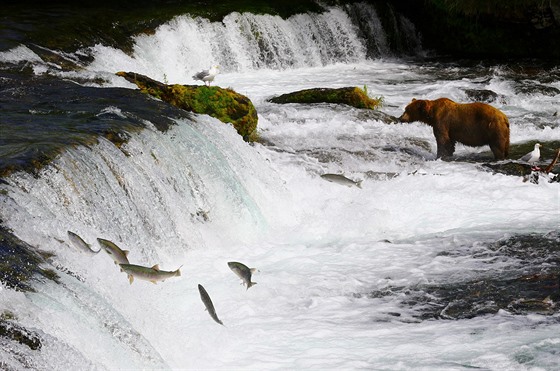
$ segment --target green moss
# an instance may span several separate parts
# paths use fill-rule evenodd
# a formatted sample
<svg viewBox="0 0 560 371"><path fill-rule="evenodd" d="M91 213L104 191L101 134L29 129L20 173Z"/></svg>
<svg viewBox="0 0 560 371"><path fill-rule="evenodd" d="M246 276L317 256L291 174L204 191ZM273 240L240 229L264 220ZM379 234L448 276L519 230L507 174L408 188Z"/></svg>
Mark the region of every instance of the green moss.
<svg viewBox="0 0 560 371"><path fill-rule="evenodd" d="M242 137L247 141L252 141L256 140L256 129L258 120L258 116L255 108L249 98L236 92L231 89L224 89L216 86L182 85L177 84L171 85L167 85L139 74L123 72L117 72L118 75L137 85L142 92L158 98L172 105L183 109L190 112L201 114L207 114L225 123L231 123Z"/></svg>
<svg viewBox="0 0 560 371"><path fill-rule="evenodd" d="M327 103L344 104L363 109L377 109L381 106L383 99L381 98L370 98L367 94L366 90L355 87L347 87L343 88L334 89L326 88L320 88L308 89L286 94L270 99L271 102L280 104L291 103L300 103L304 104L321 103Z"/></svg>

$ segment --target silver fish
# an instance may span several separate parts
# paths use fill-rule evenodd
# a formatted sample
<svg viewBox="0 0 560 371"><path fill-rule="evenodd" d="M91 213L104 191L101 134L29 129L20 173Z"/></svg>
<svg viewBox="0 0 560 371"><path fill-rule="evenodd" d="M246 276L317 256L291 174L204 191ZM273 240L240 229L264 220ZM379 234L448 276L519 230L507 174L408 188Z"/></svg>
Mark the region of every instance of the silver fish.
<svg viewBox="0 0 560 371"><path fill-rule="evenodd" d="M219 319L215 311L215 309L211 300L207 292L204 287L200 284L198 284L198 288L200 293L201 299L213 320L222 325L223 325L222 321Z"/></svg>
<svg viewBox="0 0 560 371"><path fill-rule="evenodd" d="M96 250L98 251L92 249L90 244L86 243L79 235L70 231L67 231L68 236L73 245L82 251L87 253L91 255L97 254L101 249Z"/></svg>
<svg viewBox="0 0 560 371"><path fill-rule="evenodd" d="M229 267L238 277L242 279L243 283L247 286L247 289L256 284L256 282L251 282L251 278L252 274L256 272L256 268L249 268L245 265L241 263L237 262L228 262Z"/></svg>
<svg viewBox="0 0 560 371"><path fill-rule="evenodd" d="M176 276L181 276L180 269L181 267L174 271L166 271L160 270L157 264L152 267L146 267L137 265L129 264L119 264L121 268L128 276L130 284L132 284L135 277L144 280L149 281L155 284L159 281L163 281L168 278Z"/></svg>
<svg viewBox="0 0 560 371"><path fill-rule="evenodd" d="M129 264L127 256L130 252L127 250L121 250L117 245L110 241L105 239L97 238L98 241L101 247L111 256L114 261L116 265L123 264ZM121 271L123 271L122 269L121 267Z"/></svg>
<svg viewBox="0 0 560 371"><path fill-rule="evenodd" d="M321 178L334 183L351 187L354 186L361 188L361 186L362 180L356 181L353 180L348 178L341 174L332 174L329 173L321 175Z"/></svg>

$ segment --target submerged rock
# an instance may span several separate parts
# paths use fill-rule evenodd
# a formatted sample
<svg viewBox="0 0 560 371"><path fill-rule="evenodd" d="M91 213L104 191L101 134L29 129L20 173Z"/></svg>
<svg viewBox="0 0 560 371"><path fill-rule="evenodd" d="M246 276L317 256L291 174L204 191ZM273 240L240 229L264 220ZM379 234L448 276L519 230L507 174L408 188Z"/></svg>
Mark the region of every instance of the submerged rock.
<svg viewBox="0 0 560 371"><path fill-rule="evenodd" d="M123 77L128 81L137 85L142 92L149 94L176 107L192 112L202 114L207 114L225 123L231 123L244 140L248 141L252 141L256 140L256 129L258 120L257 111L249 98L230 89L224 89L216 86L184 85L176 84L168 85L152 79L146 76L130 72L118 72L117 75Z"/></svg>
<svg viewBox="0 0 560 371"><path fill-rule="evenodd" d="M495 92L490 90L484 89L464 89L465 93L468 99L475 102L479 102L492 103L497 101L501 103L505 102L505 98L503 95L499 95Z"/></svg>
<svg viewBox="0 0 560 371"><path fill-rule="evenodd" d="M524 163L517 162L513 161L506 161L508 162L492 163L486 163L481 166L491 169L496 173L515 176L526 176L531 174L531 165Z"/></svg>
<svg viewBox="0 0 560 371"><path fill-rule="evenodd" d="M380 98L373 99L368 97L367 93L362 89L355 87L346 87L342 88L319 88L307 89L295 92L285 94L269 99L270 102L279 104L294 103L312 104L313 103L327 103L344 104L363 109L376 109L380 107L382 103L382 99Z"/></svg>
<svg viewBox="0 0 560 371"><path fill-rule="evenodd" d="M559 182L559 172L555 169L557 163L560 158L560 147L556 152L555 156L547 166L541 164L539 168L525 162L515 161L504 161L493 164L489 163L482 164L483 167L492 169L496 173L515 176L522 176L525 181L529 181L532 183L538 184L541 177L545 178L549 182Z"/></svg>
<svg viewBox="0 0 560 371"><path fill-rule="evenodd" d="M5 319L5 317L13 317L13 315L4 313L0 318L0 336L17 342L21 344L26 345L33 350L37 350L41 349L42 344L41 339L37 334L21 326L14 322L10 319ZM1 367L1 361L0 364Z"/></svg>
<svg viewBox="0 0 560 371"><path fill-rule="evenodd" d="M404 312L411 308L414 312L413 316L419 320L434 319L465 319L490 314L495 314L502 310L515 314L525 315L531 313L546 315L556 315L560 310L560 235L557 230L543 235L535 234L511 236L486 245L486 247L473 253L472 259L483 259L488 265L495 261L501 263L507 258L513 258L519 263L506 269L502 268L491 269L470 280L457 282L444 282L429 284L421 284L409 287L391 286L370 292L366 296L372 299L399 298ZM442 256L451 254L447 251L441 253ZM358 298L363 295L355 294Z"/></svg>
<svg viewBox="0 0 560 371"><path fill-rule="evenodd" d="M357 118L361 120L377 120L382 122L386 124L391 124L400 123L397 117L390 115L379 110L363 110L358 113Z"/></svg>
<svg viewBox="0 0 560 371"><path fill-rule="evenodd" d="M58 276L53 270L40 267L46 263L47 256L43 256L37 252L33 247L15 237L11 232L4 227L0 226L0 282L7 287L21 291L34 291L30 284L31 280L41 277L57 281Z"/></svg>

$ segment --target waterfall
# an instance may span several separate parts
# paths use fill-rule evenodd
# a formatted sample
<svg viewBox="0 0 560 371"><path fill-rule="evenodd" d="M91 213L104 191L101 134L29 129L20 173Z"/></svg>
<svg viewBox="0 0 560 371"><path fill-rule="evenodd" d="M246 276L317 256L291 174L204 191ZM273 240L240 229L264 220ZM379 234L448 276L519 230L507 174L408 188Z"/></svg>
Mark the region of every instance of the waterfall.
<svg viewBox="0 0 560 371"><path fill-rule="evenodd" d="M25 173L17 173L7 179L1 197L0 217L19 237L33 245L45 247L58 251L68 249L66 232L71 229L92 243L98 237L109 239L134 251L138 259L147 264L181 256L192 246L205 248L205 243L216 238L201 236L208 223L223 236L241 240L266 226L267 221L258 199L260 193L248 189L259 190L251 174L259 174L259 181L269 178L254 166L266 168L257 154L246 143L241 141L233 128L207 116L199 116L196 121L181 120L164 134L151 126L136 134L120 148L102 137L95 146L71 148L43 170L38 177ZM273 179L269 179L267 188L275 188ZM244 228L250 232L245 237Z"/></svg>
<svg viewBox="0 0 560 371"><path fill-rule="evenodd" d="M89 68L98 71L111 71L126 69L149 75L159 80L180 81L189 81L193 71L205 68L212 64L219 64L222 71L231 72L265 69L281 69L323 66L338 63L350 63L363 62L369 58L388 57L404 53L401 39L406 38L411 50L418 49L419 41L411 22L389 22L390 32L397 35L389 38L382 21L372 4L359 3L342 7L331 7L320 13L296 14L284 20L281 16L233 12L219 22L212 22L205 18L180 15L160 27L154 33L136 36L132 55L100 45L90 48L95 59Z"/></svg>
<svg viewBox="0 0 560 371"><path fill-rule="evenodd" d="M258 145L252 146L241 140L234 128L206 115L175 119L175 123L163 133L146 120L144 130L130 133L129 141L119 146L101 136L95 144L70 147L36 174L17 172L3 179L0 185L0 218L4 227L24 242L24 249L30 248L43 256L42 267L52 272L47 279L38 275L27 283L34 289L26 294L0 287L0 326L16 326L14 332L23 331L25 337L36 342L35 351L27 345L0 336L0 368L20 369L22 364L32 369L81 369L144 368L167 369L170 356L157 339L168 340L164 335L174 330L172 337L178 338L176 321L162 332L159 314L156 321L144 321L149 311L160 313L170 294L158 289L163 286L142 282L132 285L104 251L94 254L84 254L69 241L67 231L75 232L96 250L100 247L95 238L105 238L127 250L130 263L151 267L157 263L165 270L182 268L182 277L173 281L190 284L197 264L193 254L213 255L220 251L238 252L239 246L260 238L271 229L268 223L291 219L284 184L262 156ZM200 311L190 307L193 296L186 286L174 296L178 322L185 324L185 316ZM216 272L211 266L202 264L213 276Z"/></svg>

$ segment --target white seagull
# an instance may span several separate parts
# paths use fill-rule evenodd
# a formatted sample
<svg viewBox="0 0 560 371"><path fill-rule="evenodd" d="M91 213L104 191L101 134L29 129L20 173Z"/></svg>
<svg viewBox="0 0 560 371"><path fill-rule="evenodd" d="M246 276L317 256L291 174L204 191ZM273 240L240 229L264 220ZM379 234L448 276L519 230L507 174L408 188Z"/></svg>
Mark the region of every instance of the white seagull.
<svg viewBox="0 0 560 371"><path fill-rule="evenodd" d="M541 144L537 143L536 143L533 150L522 157L518 160L526 162L530 164L534 164L536 162L540 159L540 150Z"/></svg>
<svg viewBox="0 0 560 371"><path fill-rule="evenodd" d="M193 75L192 78L195 80L200 80L204 82L206 86L210 86L210 83L214 80L215 76L219 73L219 67L218 65L214 65L208 70L204 70Z"/></svg>

